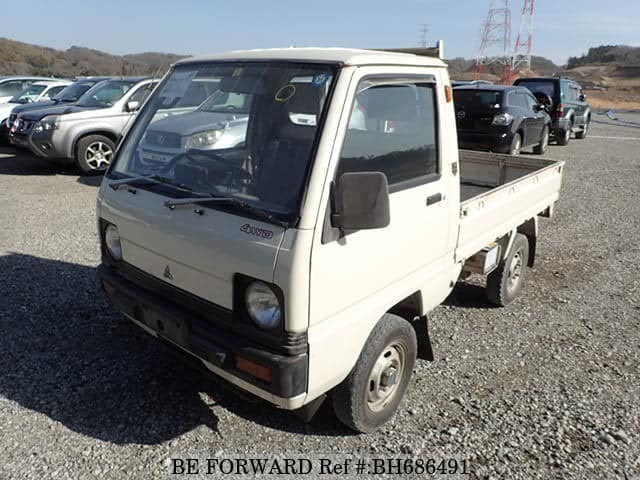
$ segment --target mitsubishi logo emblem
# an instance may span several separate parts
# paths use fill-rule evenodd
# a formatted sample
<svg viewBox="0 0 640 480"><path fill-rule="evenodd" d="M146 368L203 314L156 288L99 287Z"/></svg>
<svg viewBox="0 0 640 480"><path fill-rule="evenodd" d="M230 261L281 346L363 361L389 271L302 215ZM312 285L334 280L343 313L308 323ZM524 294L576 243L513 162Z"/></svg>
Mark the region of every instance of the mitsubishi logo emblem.
<svg viewBox="0 0 640 480"><path fill-rule="evenodd" d="M164 277L165 278L169 280L173 280L173 276L171 272L170 267L167 265L165 268L163 275Z"/></svg>

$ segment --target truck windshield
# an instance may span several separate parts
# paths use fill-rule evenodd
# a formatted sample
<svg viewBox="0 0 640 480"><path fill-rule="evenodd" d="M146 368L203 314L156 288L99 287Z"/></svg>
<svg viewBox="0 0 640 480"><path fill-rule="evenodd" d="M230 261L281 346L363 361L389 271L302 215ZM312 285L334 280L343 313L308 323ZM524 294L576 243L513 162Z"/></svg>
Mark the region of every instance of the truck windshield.
<svg viewBox="0 0 640 480"><path fill-rule="evenodd" d="M498 91L478 90L468 90L454 89L454 102L457 109L459 108L474 111L484 111L499 108L502 103L502 92Z"/></svg>
<svg viewBox="0 0 640 480"><path fill-rule="evenodd" d="M135 81L121 80L111 80L98 85L93 89L87 91L77 103L79 106L88 107L106 108L111 106L123 97L129 89L133 87L136 83Z"/></svg>
<svg viewBox="0 0 640 480"><path fill-rule="evenodd" d="M34 102L45 89L47 87L43 85L31 85L15 96L9 100L9 103L15 103L24 104Z"/></svg>
<svg viewBox="0 0 640 480"><path fill-rule="evenodd" d="M309 168L318 127L335 74L335 67L324 64L275 63L266 61L245 63L210 63L188 64L176 67L149 99L126 137L110 174L114 178L162 176L196 195L207 197L233 197L239 202L200 202L202 207L234 209L246 206L266 212L283 222L288 223L296 219ZM157 183L144 186L149 189L159 188ZM174 195L181 196L177 188Z"/></svg>

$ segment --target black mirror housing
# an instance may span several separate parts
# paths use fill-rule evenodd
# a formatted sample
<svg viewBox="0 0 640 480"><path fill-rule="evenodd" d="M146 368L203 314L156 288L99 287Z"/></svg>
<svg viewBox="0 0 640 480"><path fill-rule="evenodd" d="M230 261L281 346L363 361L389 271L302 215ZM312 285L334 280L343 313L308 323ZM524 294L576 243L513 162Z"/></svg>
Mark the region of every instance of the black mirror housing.
<svg viewBox="0 0 640 480"><path fill-rule="evenodd" d="M386 175L381 172L351 172L342 174L334 191L334 212L331 216L331 222L333 227L345 230L364 230L386 228L390 223L389 187Z"/></svg>

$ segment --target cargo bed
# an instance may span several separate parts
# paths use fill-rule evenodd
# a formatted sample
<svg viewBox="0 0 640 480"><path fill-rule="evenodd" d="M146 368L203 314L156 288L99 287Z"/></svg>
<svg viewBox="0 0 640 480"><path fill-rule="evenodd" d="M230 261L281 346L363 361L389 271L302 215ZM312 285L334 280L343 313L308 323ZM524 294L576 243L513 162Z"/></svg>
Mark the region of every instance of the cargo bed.
<svg viewBox="0 0 640 480"><path fill-rule="evenodd" d="M456 255L457 259L467 259L489 244L533 217L551 212L552 207L559 197L564 162L535 157L516 156L460 150L461 183L460 194L461 199L458 244Z"/></svg>

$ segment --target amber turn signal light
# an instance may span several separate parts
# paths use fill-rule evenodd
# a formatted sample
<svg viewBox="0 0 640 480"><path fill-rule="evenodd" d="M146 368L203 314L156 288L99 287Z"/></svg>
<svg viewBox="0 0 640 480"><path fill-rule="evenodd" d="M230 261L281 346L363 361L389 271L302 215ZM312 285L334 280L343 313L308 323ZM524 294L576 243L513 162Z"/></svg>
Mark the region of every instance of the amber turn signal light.
<svg viewBox="0 0 640 480"><path fill-rule="evenodd" d="M235 355L235 365L237 369L246 373L267 383L271 383L273 375L271 367L266 367L246 358Z"/></svg>

